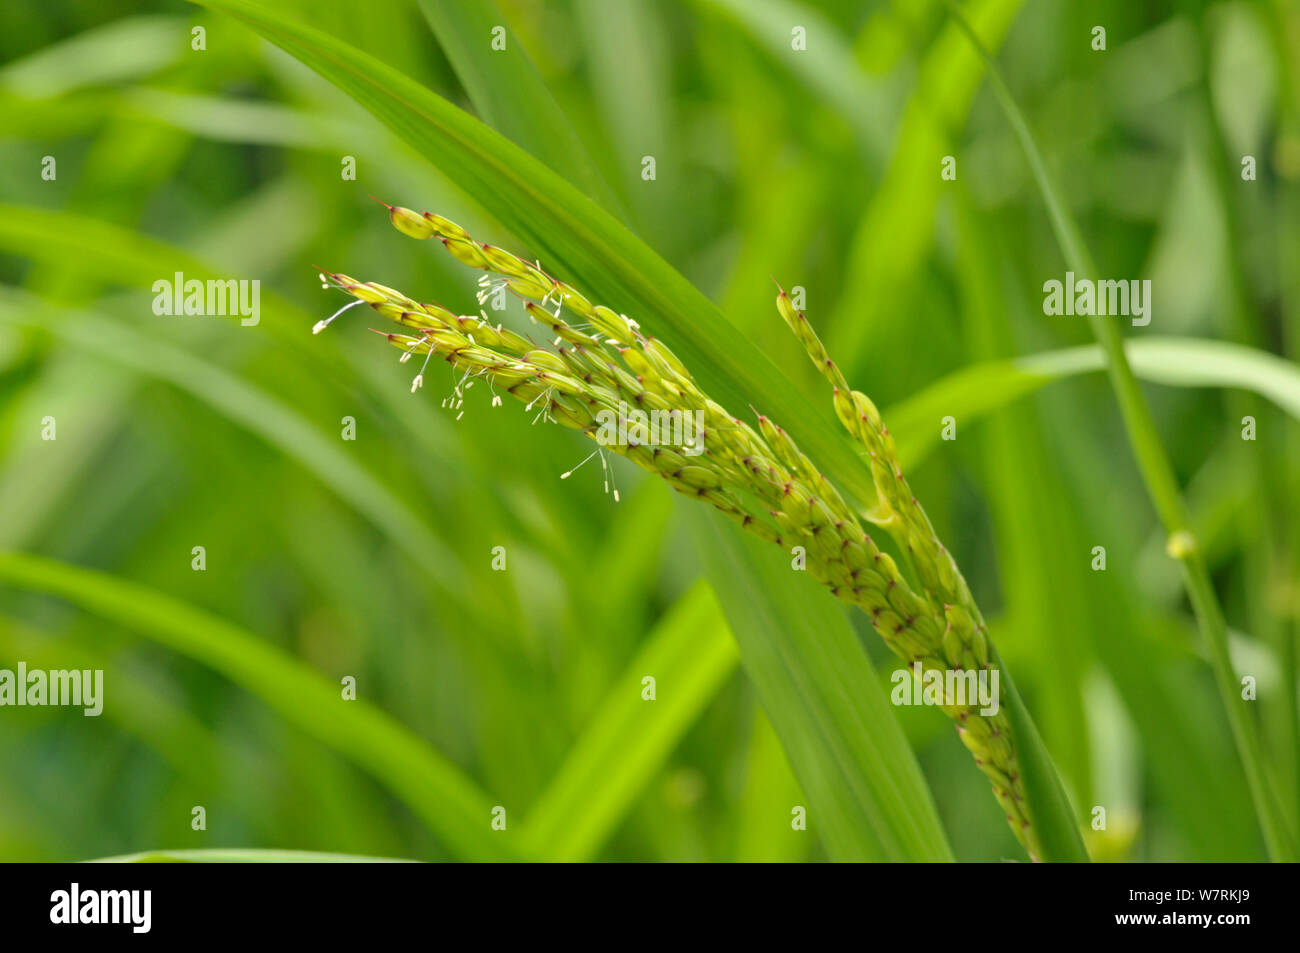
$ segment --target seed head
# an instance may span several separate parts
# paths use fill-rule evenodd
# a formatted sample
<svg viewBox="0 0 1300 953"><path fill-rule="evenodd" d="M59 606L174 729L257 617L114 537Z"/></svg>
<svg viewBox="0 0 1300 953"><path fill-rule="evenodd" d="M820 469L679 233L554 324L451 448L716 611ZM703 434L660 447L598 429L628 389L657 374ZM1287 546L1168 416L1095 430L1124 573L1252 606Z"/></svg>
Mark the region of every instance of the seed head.
<svg viewBox="0 0 1300 953"><path fill-rule="evenodd" d="M881 551L840 493L777 423L756 413L757 431L707 396L667 345L642 333L637 321L592 301L532 263L498 247L476 242L463 228L440 216L387 205L394 228L417 240L436 237L455 258L486 273L479 302L502 286L523 300L527 313L554 336L555 349L545 349L480 315L457 315L439 305L421 304L390 287L325 272L323 279L377 313L417 334L385 334L406 361L413 353L425 357L411 390L422 387L425 367L435 354L464 375L450 400L459 417L469 383L481 377L487 382L495 407L506 393L541 419L576 430L603 445L559 478L567 479L593 456L600 457L606 490L619 499L606 449L663 478L674 490L717 508L752 535L784 548L798 543L807 549L807 570L841 599L866 611L878 633L902 659L927 671L994 669L984 622L965 582L904 480L894 443L873 401L850 387L807 320L781 289L776 309L832 387L832 403L843 426L862 446L881 502L871 519L891 533L920 584L909 582L890 555ZM1038 856L1036 836L1025 809L1014 740L1006 714L981 715L977 699L945 707L1030 856ZM636 440L606 444L600 438L599 412L627 410L698 413L704 421L702 454ZM347 307L314 327L318 333Z"/></svg>

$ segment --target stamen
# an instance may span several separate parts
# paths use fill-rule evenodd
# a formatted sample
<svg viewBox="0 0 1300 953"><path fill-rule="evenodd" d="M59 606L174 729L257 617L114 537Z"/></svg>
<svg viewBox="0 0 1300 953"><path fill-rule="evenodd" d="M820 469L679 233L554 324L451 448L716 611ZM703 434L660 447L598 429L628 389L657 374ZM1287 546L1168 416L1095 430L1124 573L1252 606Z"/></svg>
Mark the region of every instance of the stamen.
<svg viewBox="0 0 1300 953"><path fill-rule="evenodd" d="M337 318L346 311L355 306L366 303L360 299L356 299L342 307L327 319L323 319L313 326L312 333L317 335L326 328Z"/></svg>
<svg viewBox="0 0 1300 953"><path fill-rule="evenodd" d="M422 386L424 373L430 360L434 353L434 349L430 347L420 371L414 379L411 389L411 393L413 393Z"/></svg>
<svg viewBox="0 0 1300 953"><path fill-rule="evenodd" d="M602 453L599 448L592 452L577 465L572 469L561 474L560 479L566 479L572 475L577 470L581 467L593 457Z"/></svg>
<svg viewBox="0 0 1300 953"><path fill-rule="evenodd" d="M605 491L609 493L611 483L614 483L613 492L613 499L615 503L620 502L620 495L614 480L613 468L609 464L602 450L601 457L602 467L605 473Z"/></svg>

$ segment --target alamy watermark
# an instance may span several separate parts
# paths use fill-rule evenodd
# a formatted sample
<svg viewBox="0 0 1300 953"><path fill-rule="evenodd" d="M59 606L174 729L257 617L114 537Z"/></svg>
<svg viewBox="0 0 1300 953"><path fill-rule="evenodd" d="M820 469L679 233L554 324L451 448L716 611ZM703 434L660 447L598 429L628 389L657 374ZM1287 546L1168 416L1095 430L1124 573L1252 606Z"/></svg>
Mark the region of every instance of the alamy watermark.
<svg viewBox="0 0 1300 953"><path fill-rule="evenodd" d="M601 446L662 446L680 449L683 455L690 457L698 456L704 452L704 411L660 410L647 411L630 407L620 400L618 410L603 409L594 416L599 426L595 438Z"/></svg>
<svg viewBox="0 0 1300 953"><path fill-rule="evenodd" d="M95 925L120 924L131 926L134 933L148 933L151 928L151 905L152 893L150 889L114 890L82 890L78 882L73 882L68 890L57 890L51 893L50 923L60 925L90 924Z"/></svg>
<svg viewBox="0 0 1300 953"><path fill-rule="evenodd" d="M1129 316L1133 326L1145 326L1150 323L1152 299L1151 279L1103 280L1077 279L1072 271L1067 271L1064 282L1053 278L1043 284L1044 299L1043 310L1045 315L1116 316Z"/></svg>
<svg viewBox="0 0 1300 953"><path fill-rule="evenodd" d="M71 706L84 708L84 715L89 717L101 715L103 706L103 670L28 670L26 663L20 660L16 670L0 669L0 706Z"/></svg>
<svg viewBox="0 0 1300 953"><path fill-rule="evenodd" d="M986 716L996 715L1000 709L999 673L997 669L937 669L923 670L921 662L914 662L910 669L897 669L891 675L892 689L890 697L894 705L919 705L952 707L979 706L979 714Z"/></svg>
<svg viewBox="0 0 1300 953"><path fill-rule="evenodd" d="M160 316L169 315L240 316L242 326L256 326L260 320L260 279L210 279L205 282L197 279L186 280L181 272L177 272L172 279L157 279L150 289L154 292L153 313Z"/></svg>

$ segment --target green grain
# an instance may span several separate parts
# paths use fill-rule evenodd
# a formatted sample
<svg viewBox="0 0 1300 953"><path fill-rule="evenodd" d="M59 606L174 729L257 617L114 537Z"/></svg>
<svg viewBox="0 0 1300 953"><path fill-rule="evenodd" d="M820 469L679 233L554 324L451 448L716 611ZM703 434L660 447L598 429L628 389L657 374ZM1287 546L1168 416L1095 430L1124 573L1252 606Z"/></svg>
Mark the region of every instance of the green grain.
<svg viewBox="0 0 1300 953"><path fill-rule="evenodd" d="M528 314L555 334L553 350L545 350L483 317L455 315L439 305L422 304L393 289L326 271L326 281L416 334L379 332L408 359L419 356L426 366L435 356L461 373L450 404L459 409L465 385L480 381L526 404L530 411L598 440L597 414L620 407L700 413L705 423L702 455L687 457L671 447L611 444L602 447L659 476L678 492L715 507L748 532L783 549L804 547L807 570L838 598L865 611L883 640L900 658L927 671L1001 671L982 617L964 580L903 478L894 442L869 397L851 389L802 313L780 292L777 308L833 387L836 413L847 430L866 449L879 500L867 520L889 532L907 553L921 585L914 587L887 553L881 551L852 507L780 426L758 414L755 429L709 398L669 348L643 332L636 321L590 301L580 292L503 249L476 242L464 229L440 216L387 205L393 226L409 237L438 240L459 261L486 272L480 302L501 283L524 301ZM981 714L978 702L943 707L991 785L1013 831L1034 859L1041 853L1026 805L1009 713ZM412 389L423 383L423 365Z"/></svg>

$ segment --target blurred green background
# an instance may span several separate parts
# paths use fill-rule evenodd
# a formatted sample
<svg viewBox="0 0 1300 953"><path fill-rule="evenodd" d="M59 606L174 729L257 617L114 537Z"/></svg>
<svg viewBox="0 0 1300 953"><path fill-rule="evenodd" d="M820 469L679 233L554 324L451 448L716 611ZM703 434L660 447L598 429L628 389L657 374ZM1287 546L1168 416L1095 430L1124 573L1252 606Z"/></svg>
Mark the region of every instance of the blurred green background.
<svg viewBox="0 0 1300 953"><path fill-rule="evenodd" d="M790 810L805 797L746 676L685 527L702 513L619 459L613 463L622 503L605 496L596 464L560 480L589 451L585 440L471 392L463 419L438 406L453 382L441 368L411 397L411 374L353 312L319 338L309 328L344 302L320 289L314 264L473 313L476 276L432 245L400 237L368 196L447 215L482 240L530 253L467 193L335 88L228 16L166 0L20 0L0 10L0 547L101 571L229 622L210 643L251 667L242 679L183 641L144 638L138 626L0 581L0 667L104 668L107 701L99 719L61 708L0 708L0 859L72 860L158 848L266 847L429 859L490 856L481 842L448 836L417 803L432 778L467 810L502 804L537 857L622 860L821 860L828 854L814 832L791 831ZM1102 373L1020 381L1006 364L942 384L972 365L1090 344L1082 319L1043 316L1041 284L1066 272L1030 171L969 45L936 2L741 0L498 0L491 14L528 53L633 230L704 293L820 407L828 398L774 310L771 277L807 289L807 312L856 386L870 394L911 454L911 483L971 583L1084 822L1104 805L1108 829L1088 834L1094 858L1113 860L1262 860L1264 848L1196 629ZM1293 2L1164 3L989 0L968 5L1038 136L1106 277L1152 279L1153 323L1130 335L1228 342L1294 361L1300 334L1300 8ZM1293 826L1300 811L1296 709L1300 449L1294 376L1266 398L1251 373L1199 387L1219 371L1210 348L1194 363L1155 355L1147 391L1226 610L1237 671L1255 676L1269 769ZM366 51L474 113L436 0L269 3ZM942 713L897 708L959 860L1024 857ZM395 787L367 768L368 736L341 751L311 701L345 677L444 770ZM155 316L151 284L176 273L261 280L261 319ZM883 680L895 664L863 618L851 619ZM642 675L661 673L653 716L639 697ZM507 132L524 122L505 109L483 119ZM806 26L808 51L791 51L791 24ZM937 440L944 415L956 417L957 440ZM207 830L191 830L192 806L207 808ZM944 155L957 157L956 181L939 177ZM1107 571L1092 572L1093 546L1106 547ZM492 571L495 546L506 547L508 571ZM1257 159L1257 180L1240 178L1245 155Z"/></svg>

